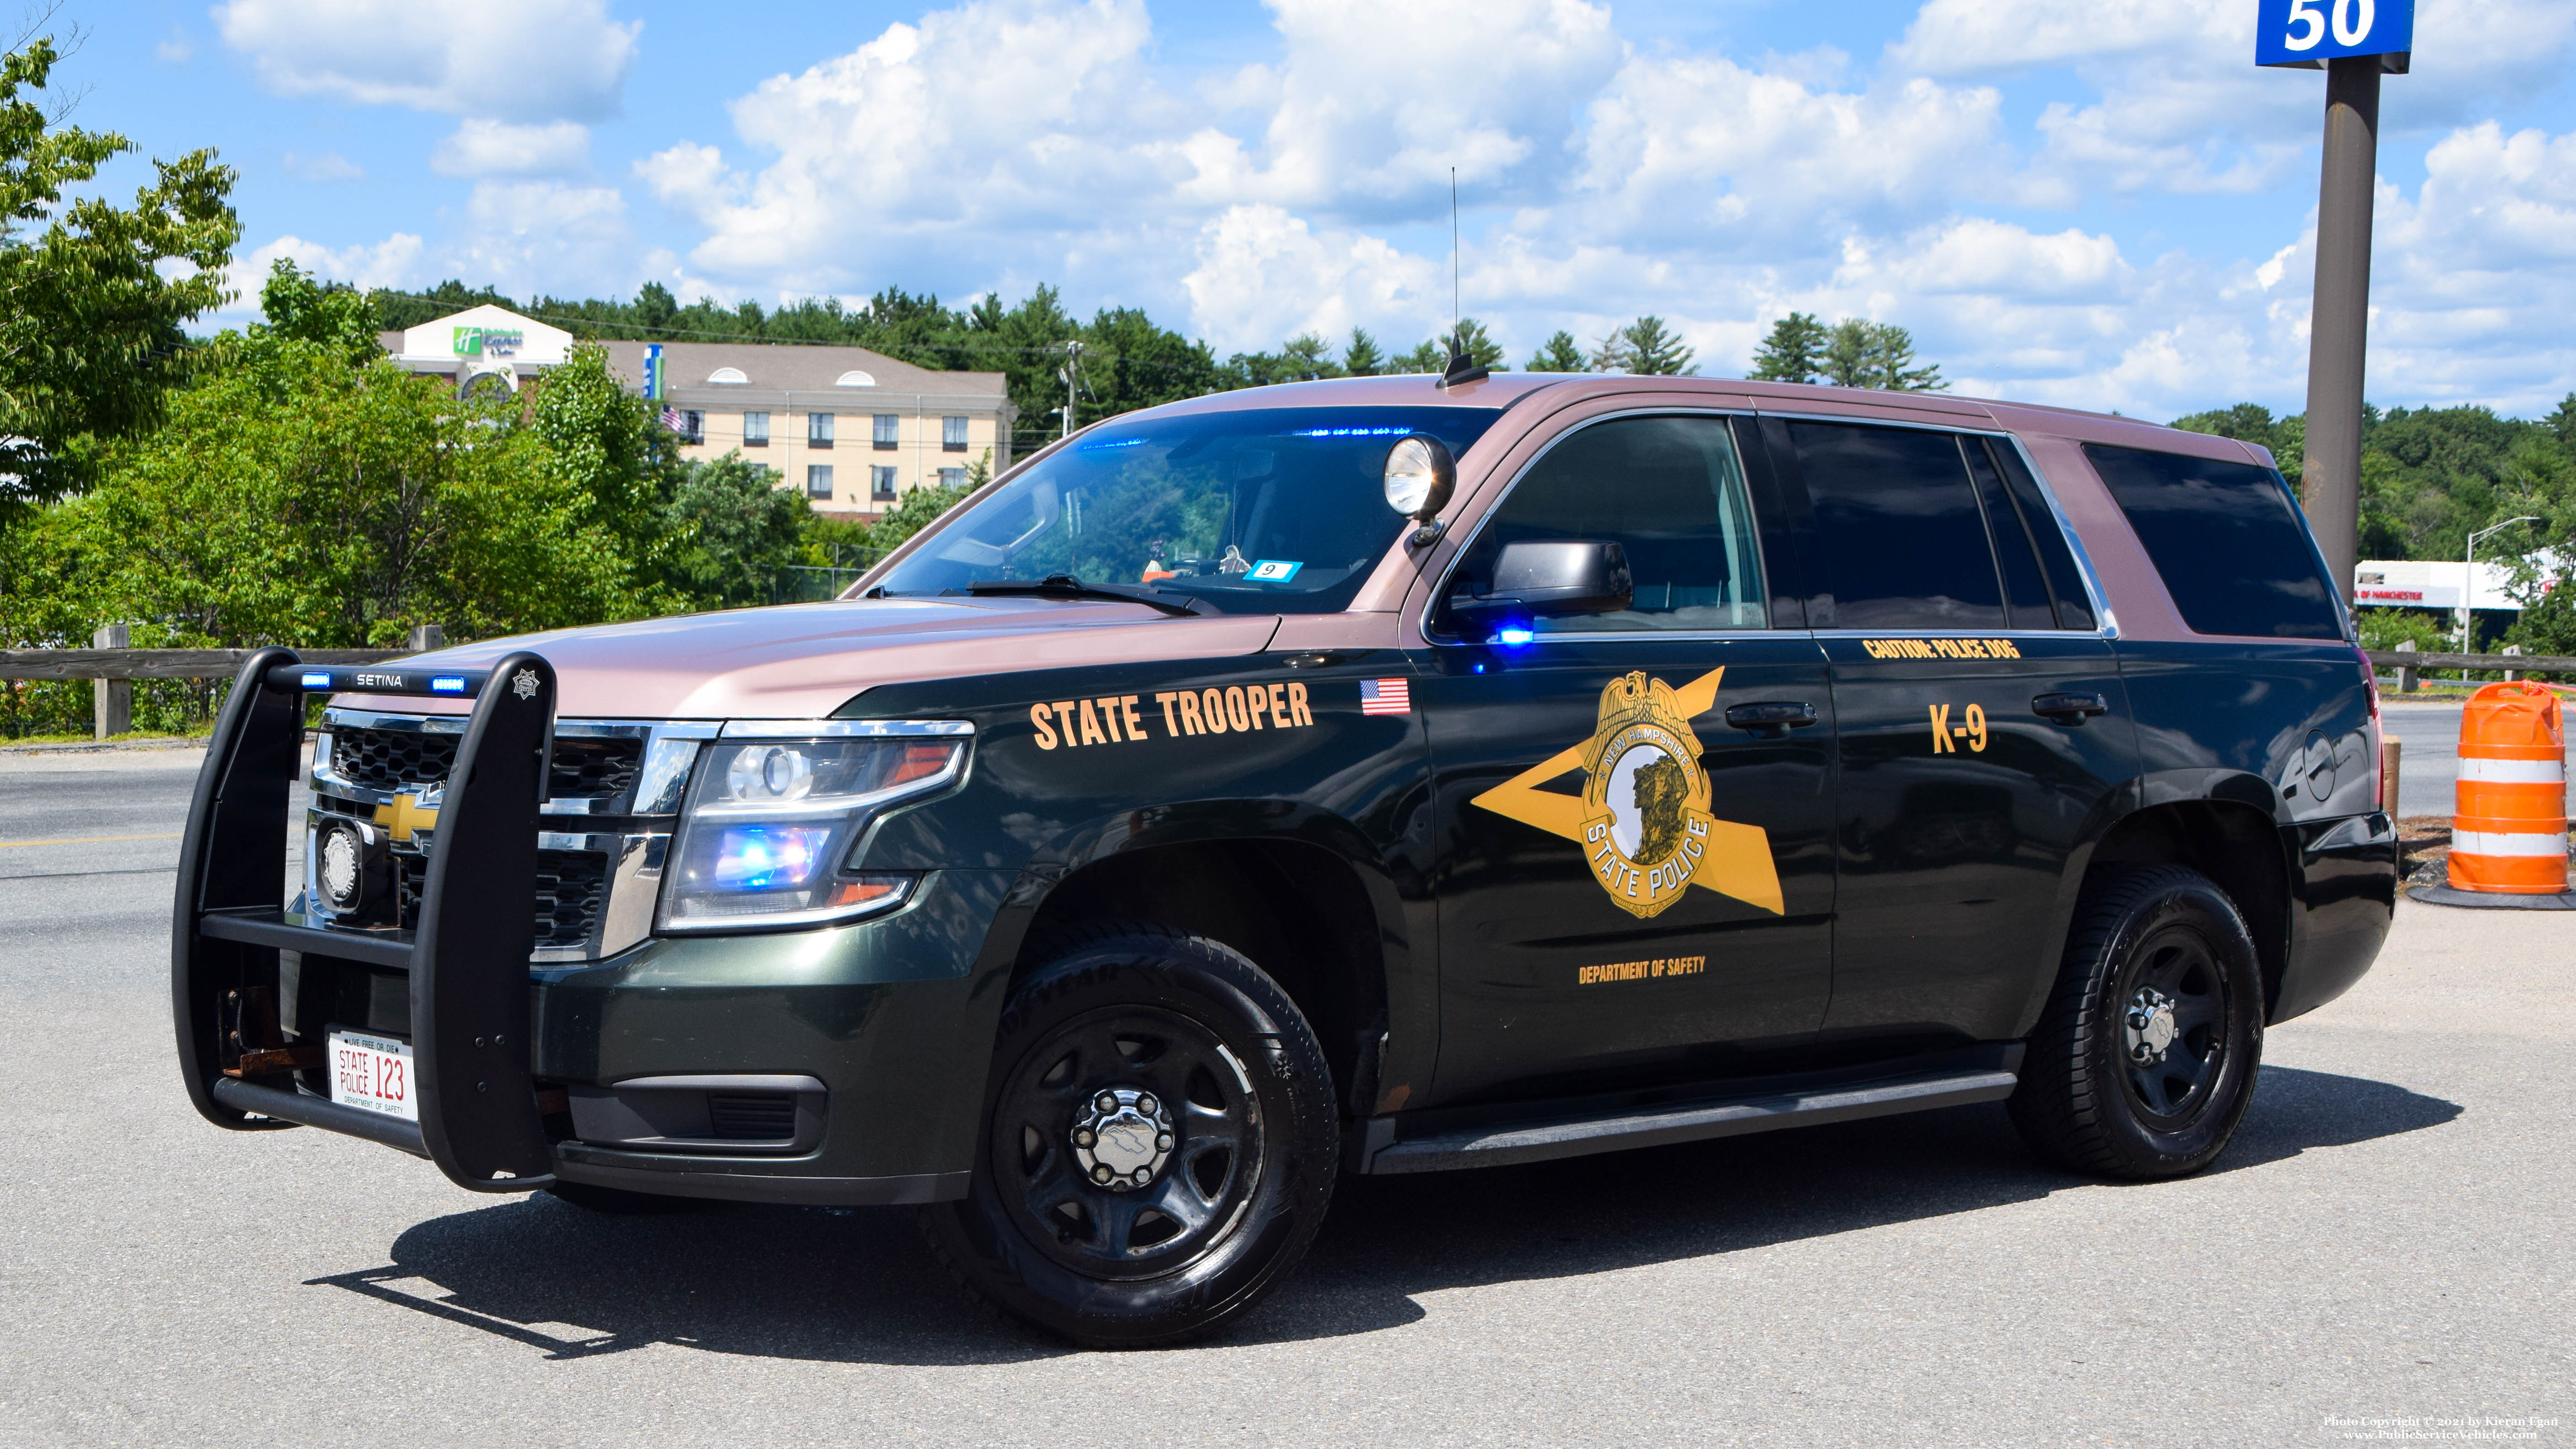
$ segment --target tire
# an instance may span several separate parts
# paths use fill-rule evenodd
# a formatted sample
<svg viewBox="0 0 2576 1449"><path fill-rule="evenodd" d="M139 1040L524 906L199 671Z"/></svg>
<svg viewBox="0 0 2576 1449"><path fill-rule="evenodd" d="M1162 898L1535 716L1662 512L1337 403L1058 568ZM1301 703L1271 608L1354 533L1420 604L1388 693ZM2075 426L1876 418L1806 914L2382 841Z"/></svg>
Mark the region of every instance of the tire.
<svg viewBox="0 0 2576 1449"><path fill-rule="evenodd" d="M1248 959L1218 942L1144 924L1085 929L1013 993L1002 1014L968 1197L924 1208L920 1223L933 1251L973 1298L1084 1347L1137 1347L1195 1338L1244 1313L1277 1287L1304 1255L1328 1207L1337 1166L1338 1118L1329 1071L1313 1031L1282 988Z"/></svg>
<svg viewBox="0 0 2576 1449"><path fill-rule="evenodd" d="M2206 877L2182 867L2109 867L2086 885L2055 990L2030 1041L2019 1083L2007 1106L2018 1131L2039 1152L2071 1170L2117 1180L2159 1180L2199 1172L2227 1146L2250 1103L2262 1046L2263 994L2255 943L2231 899Z"/></svg>
<svg viewBox="0 0 2576 1449"><path fill-rule="evenodd" d="M620 1216L670 1214L698 1211L710 1205L703 1199L645 1193L591 1184L559 1180L543 1190L558 1199L589 1212Z"/></svg>

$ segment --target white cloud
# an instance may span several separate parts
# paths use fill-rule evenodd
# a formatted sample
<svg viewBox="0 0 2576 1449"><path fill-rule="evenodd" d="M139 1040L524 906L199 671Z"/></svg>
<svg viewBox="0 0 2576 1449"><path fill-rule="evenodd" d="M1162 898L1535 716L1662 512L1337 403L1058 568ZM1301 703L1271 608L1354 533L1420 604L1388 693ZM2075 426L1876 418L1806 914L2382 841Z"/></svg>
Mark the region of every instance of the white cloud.
<svg viewBox="0 0 2576 1449"><path fill-rule="evenodd" d="M1174 149L1182 120L1141 60L1150 30L1142 0L978 0L898 25L847 55L765 83L733 104L733 120L744 142L777 158L750 175L729 173L716 149L687 142L656 157L639 172L665 201L696 216L710 234L691 254L691 263L713 274L761 274L787 287L820 290L867 285L887 264L989 247L1004 234L1084 234L1129 231L1135 218L1103 213L1141 204L1161 209L1186 168Z"/></svg>
<svg viewBox="0 0 2576 1449"><path fill-rule="evenodd" d="M1270 118L1257 154L1218 132L1193 137L1192 159L1201 172L1185 192L1209 200L1256 197L1288 204L1370 209L1380 203L1444 199L1452 166L1461 184L1488 198L1543 193L1581 107L1617 71L1624 53L1607 8L1571 0L1422 0L1392 7L1381 0L1271 0L1285 54L1281 66L1235 77L1232 84L1266 100Z"/></svg>
<svg viewBox="0 0 2576 1449"><path fill-rule="evenodd" d="M1203 229L1197 245L1198 267L1182 279L1195 329L1221 354L1272 348L1283 338L1311 331L1339 342L1364 321L1384 326L1389 317L1409 318L1424 328L1446 321L1444 299L1432 295L1441 279L1433 262L1398 251L1382 239L1347 230L1317 234L1306 222L1273 205L1253 204L1232 206Z"/></svg>
<svg viewBox="0 0 2576 1449"><path fill-rule="evenodd" d="M235 257L225 276L226 288L234 298L206 319L216 326L241 326L260 317L259 293L277 259L285 258L309 274L328 280L347 282L365 288L415 285L417 266L424 249L421 236L397 232L381 243L334 248L289 233Z"/></svg>
<svg viewBox="0 0 2576 1449"><path fill-rule="evenodd" d="M478 182L467 205L464 232L442 257L443 274L474 277L497 285L505 294L525 298L541 294L626 296L642 279L622 196L615 188L571 185L550 181L486 181Z"/></svg>
<svg viewBox="0 0 2576 1449"><path fill-rule="evenodd" d="M605 0L458 0L428 6L406 0L229 0L212 12L225 43L249 57L268 88L287 95L323 95L364 104L400 105L423 111L525 122L602 119L616 114L623 82L634 61L642 22L619 23L607 17Z"/></svg>
<svg viewBox="0 0 2576 1449"><path fill-rule="evenodd" d="M157 63L174 66L183 65L193 56L195 47L194 42L184 29L174 25L164 39L155 46L154 58Z"/></svg>
<svg viewBox="0 0 2576 1449"><path fill-rule="evenodd" d="M444 175L471 177L496 176L561 176L577 174L588 168L589 130L578 122L559 120L542 124L513 124L469 117L436 149L431 160L432 169Z"/></svg>
<svg viewBox="0 0 2576 1449"><path fill-rule="evenodd" d="M289 151L282 155L282 163L287 173L303 180L323 183L363 179L364 170L336 152L302 153Z"/></svg>

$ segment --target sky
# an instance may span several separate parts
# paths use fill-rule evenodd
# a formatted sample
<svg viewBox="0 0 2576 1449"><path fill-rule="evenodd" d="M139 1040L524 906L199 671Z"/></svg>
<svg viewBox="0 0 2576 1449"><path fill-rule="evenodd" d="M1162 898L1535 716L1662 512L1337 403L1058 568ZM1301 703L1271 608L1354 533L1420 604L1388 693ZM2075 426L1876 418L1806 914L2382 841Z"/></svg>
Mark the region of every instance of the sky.
<svg viewBox="0 0 2576 1449"><path fill-rule="evenodd" d="M1450 172L1461 204L1457 292L1519 363L1558 328L1589 344L1639 314L1662 315L1696 350L1703 374L1739 376L1771 323L1792 310L1902 324L1960 392L2159 418L2248 399L2287 413L2303 407L2324 75L2253 66L2255 0L988 0L936 8L858 0L707 6L600 0L67 0L50 24L87 31L56 87L82 95L73 122L136 141L103 181L131 188L151 158L211 145L240 172L239 302L209 326L245 321L273 257L362 285L417 289L450 277L517 296L631 296L646 280L727 303L928 291L953 304L1055 284L1073 311L1133 305L1228 354L1363 326L1397 352L1445 327L1451 312ZM2413 73L2384 81L2368 396L2382 406L2476 403L2535 417L2576 385L2576 0L2418 0Z"/></svg>

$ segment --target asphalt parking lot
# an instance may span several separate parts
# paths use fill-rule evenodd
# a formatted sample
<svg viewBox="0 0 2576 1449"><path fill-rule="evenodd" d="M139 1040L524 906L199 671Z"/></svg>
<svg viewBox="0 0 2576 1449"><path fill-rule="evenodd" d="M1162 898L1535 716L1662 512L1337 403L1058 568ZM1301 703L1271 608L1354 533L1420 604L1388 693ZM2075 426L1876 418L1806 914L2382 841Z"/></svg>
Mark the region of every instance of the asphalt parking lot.
<svg viewBox="0 0 2576 1449"><path fill-rule="evenodd" d="M2404 905L2381 966L2347 998L2272 1033L2256 1104L2230 1156L2199 1179L2149 1186L2098 1186L2038 1165L1994 1106L1485 1173L1347 1182L1300 1277L1237 1332L1198 1347L1128 1354L1077 1354L977 1316L937 1275L903 1211L720 1208L656 1218L596 1218L548 1198L494 1200L453 1189L425 1162L319 1131L225 1134L190 1111L171 1065L165 979L175 833L196 760L193 753L0 757L0 1108L0 1440L12 1444L932 1444L2339 1443L2383 1420L2540 1419L2533 1443L2576 1441L2576 1113L2576 918Z"/></svg>

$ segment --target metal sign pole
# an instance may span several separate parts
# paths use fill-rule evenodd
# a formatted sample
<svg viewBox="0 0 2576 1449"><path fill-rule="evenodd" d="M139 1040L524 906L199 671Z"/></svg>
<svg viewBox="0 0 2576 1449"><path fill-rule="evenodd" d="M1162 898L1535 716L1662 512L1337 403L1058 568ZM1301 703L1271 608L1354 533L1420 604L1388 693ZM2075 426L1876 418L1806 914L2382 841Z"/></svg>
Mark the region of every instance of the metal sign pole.
<svg viewBox="0 0 2576 1449"><path fill-rule="evenodd" d="M2327 70L2328 82L2318 218L2301 496L2313 533L2329 567L2347 591L2354 587L2358 551L2359 461L2362 435L2376 152L2381 74L2410 70L2415 0L2257 0L2256 65Z"/></svg>
<svg viewBox="0 0 2576 1449"><path fill-rule="evenodd" d="M2350 584L2358 558L2359 459L2362 437L2377 128L2382 65L2378 57L2348 57L2330 62L2318 217L2302 492L2307 517L2335 578Z"/></svg>

